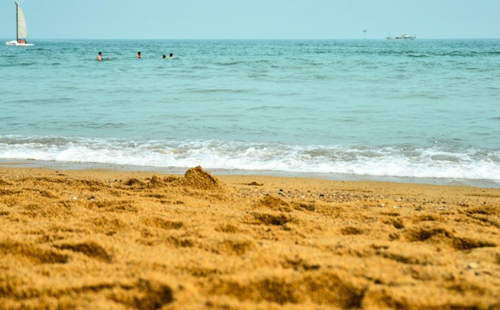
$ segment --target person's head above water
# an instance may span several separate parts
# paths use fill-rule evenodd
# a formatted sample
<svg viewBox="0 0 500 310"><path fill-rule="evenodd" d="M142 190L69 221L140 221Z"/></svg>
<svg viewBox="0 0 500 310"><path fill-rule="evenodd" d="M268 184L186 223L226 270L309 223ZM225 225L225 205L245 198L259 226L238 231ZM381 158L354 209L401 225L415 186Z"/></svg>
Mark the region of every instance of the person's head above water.
<svg viewBox="0 0 500 310"><path fill-rule="evenodd" d="M137 54L137 58L142 58L142 57L140 50Z"/></svg>

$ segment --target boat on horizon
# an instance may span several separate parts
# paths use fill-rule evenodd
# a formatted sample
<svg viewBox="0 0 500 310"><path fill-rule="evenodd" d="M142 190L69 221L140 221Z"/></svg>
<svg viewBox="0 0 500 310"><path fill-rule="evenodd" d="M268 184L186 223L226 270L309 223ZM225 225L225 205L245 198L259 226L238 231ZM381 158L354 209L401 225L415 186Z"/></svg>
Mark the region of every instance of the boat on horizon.
<svg viewBox="0 0 500 310"><path fill-rule="evenodd" d="M398 36L387 36L387 39L390 40L412 40L416 39L416 36L412 36L407 34L402 34Z"/></svg>
<svg viewBox="0 0 500 310"><path fill-rule="evenodd" d="M28 44L26 40L27 36L27 29L25 16L23 11L18 2L17 1L15 2L16 6L16 40L8 41L6 43L7 46L14 46L27 47L32 46L35 44L29 43Z"/></svg>

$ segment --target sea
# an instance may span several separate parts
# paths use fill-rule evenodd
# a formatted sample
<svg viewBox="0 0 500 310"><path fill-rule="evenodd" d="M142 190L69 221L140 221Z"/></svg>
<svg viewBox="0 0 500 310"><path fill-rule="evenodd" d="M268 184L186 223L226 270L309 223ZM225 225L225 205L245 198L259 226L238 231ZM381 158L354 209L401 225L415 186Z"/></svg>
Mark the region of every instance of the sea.
<svg viewBox="0 0 500 310"><path fill-rule="evenodd" d="M500 40L424 40L410 40L32 40L33 47L23 48L0 45L0 166L13 165L72 169L103 168L148 171L181 172L198 165L215 174L256 174L348 180L371 180L500 187ZM96 61L97 53L102 51L103 61ZM143 58L135 57L140 50Z"/></svg>

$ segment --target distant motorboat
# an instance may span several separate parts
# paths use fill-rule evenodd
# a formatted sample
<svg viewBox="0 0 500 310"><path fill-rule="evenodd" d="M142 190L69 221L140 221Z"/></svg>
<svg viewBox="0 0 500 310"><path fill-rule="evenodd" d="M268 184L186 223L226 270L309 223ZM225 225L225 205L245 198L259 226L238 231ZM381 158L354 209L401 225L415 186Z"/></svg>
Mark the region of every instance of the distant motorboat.
<svg viewBox="0 0 500 310"><path fill-rule="evenodd" d="M26 47L33 46L32 42L31 44L26 42L27 34L27 30L26 21L23 10L22 9L18 3L19 2L15 2L16 6L16 40L14 40L6 42L7 47L8 46L15 46Z"/></svg>
<svg viewBox="0 0 500 310"><path fill-rule="evenodd" d="M388 36L387 39L390 40L412 40L416 39L416 36L412 36L407 34L402 34L399 36Z"/></svg>

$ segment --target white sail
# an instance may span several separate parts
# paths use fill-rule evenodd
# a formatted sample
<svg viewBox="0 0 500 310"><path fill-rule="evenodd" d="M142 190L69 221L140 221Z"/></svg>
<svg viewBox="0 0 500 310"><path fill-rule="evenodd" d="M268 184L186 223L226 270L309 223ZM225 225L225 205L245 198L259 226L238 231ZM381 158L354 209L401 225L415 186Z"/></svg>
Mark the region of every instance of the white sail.
<svg viewBox="0 0 500 310"><path fill-rule="evenodd" d="M17 6L18 22L17 26L18 30L18 38L27 38L27 31L26 20L22 9L19 5Z"/></svg>

